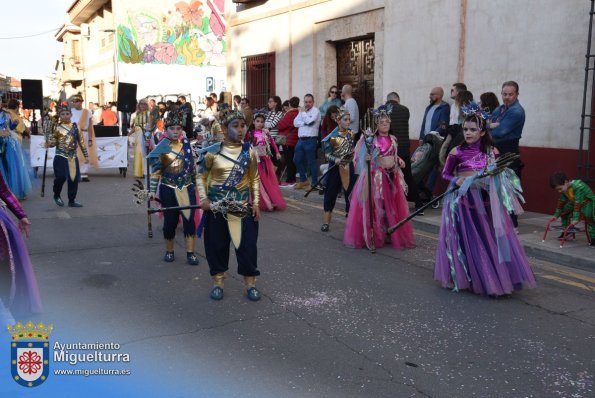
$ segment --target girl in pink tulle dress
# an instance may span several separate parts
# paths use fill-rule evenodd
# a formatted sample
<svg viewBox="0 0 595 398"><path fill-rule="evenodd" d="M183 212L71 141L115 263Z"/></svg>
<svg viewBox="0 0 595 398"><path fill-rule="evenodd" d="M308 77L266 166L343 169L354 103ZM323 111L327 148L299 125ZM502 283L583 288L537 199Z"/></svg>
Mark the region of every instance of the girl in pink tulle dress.
<svg viewBox="0 0 595 398"><path fill-rule="evenodd" d="M378 129L373 136L362 135L356 146L354 153L354 161L356 170L359 175L351 195L351 207L349 212L343 241L345 245L356 248L361 248L365 245L369 248L373 247L378 248L389 242L394 249L412 248L416 246L411 221L405 224L391 235L387 235L387 229L409 215L408 205L405 195L405 185L401 169L405 164L397 155L397 142L395 137L388 134L390 127L390 109L382 107L375 111ZM368 182L367 163L370 159L371 175L371 196L368 191ZM369 203L372 199L373 229L373 242L371 232Z"/></svg>
<svg viewBox="0 0 595 398"><path fill-rule="evenodd" d="M264 129L265 115L257 112L254 116L254 129L247 134L244 142L250 142L259 159L258 168L260 179L260 190L261 198L259 207L263 210L269 211L285 209L286 205L279 186L271 158L272 154L271 147L277 159L281 159L281 155L275 142L272 138L268 130Z"/></svg>

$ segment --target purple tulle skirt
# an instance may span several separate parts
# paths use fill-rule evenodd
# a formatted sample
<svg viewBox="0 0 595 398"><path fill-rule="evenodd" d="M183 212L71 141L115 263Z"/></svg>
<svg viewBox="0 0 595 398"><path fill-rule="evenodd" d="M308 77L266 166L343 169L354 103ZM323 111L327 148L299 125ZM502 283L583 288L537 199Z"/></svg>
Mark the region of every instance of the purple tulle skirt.
<svg viewBox="0 0 595 398"><path fill-rule="evenodd" d="M406 223L390 235L386 234L388 227L393 226L409 215L408 205L404 192L399 172L388 173L380 168L372 172L373 213L374 237L375 248L383 247L385 243L389 243L393 249L415 248L415 241L411 222ZM355 248L371 247L372 237L370 222L369 201L367 172L359 174L350 197L351 202L346 225L343 242L347 246Z"/></svg>
<svg viewBox="0 0 595 398"><path fill-rule="evenodd" d="M2 209L0 212L0 277L1 287L0 294L4 303L13 313L22 315L42 312L42 307L36 279L27 248L21 233L6 211Z"/></svg>
<svg viewBox="0 0 595 398"><path fill-rule="evenodd" d="M260 193L261 197L259 206L261 210L271 211L276 210L283 210L286 208L286 204L280 189L273 164L269 156L262 156L258 165L258 169L261 183L260 186Z"/></svg>
<svg viewBox="0 0 595 398"><path fill-rule="evenodd" d="M509 215L496 195L489 195L488 191L474 184L464 195L460 196L458 191L446 196L444 202L434 274L434 279L440 281L443 287L451 287L455 290L470 290L477 294L498 296L508 294L525 287L536 287L536 282L523 248L515 232Z"/></svg>

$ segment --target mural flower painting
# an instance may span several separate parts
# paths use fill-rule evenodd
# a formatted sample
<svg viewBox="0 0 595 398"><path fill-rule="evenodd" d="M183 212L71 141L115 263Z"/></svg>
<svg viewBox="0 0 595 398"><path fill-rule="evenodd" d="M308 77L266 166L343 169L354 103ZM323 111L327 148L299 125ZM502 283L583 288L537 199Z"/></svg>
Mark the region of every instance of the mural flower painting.
<svg viewBox="0 0 595 398"><path fill-rule="evenodd" d="M203 64L206 55L201 49L198 42L195 40L186 40L177 48L177 52L179 59L178 63L182 63L186 65L194 65L198 66Z"/></svg>
<svg viewBox="0 0 595 398"><path fill-rule="evenodd" d="M211 14L209 24L212 31L217 37L220 41L225 33L225 22L222 16L224 12L224 0L207 0L207 4L211 10Z"/></svg>
<svg viewBox="0 0 595 398"><path fill-rule="evenodd" d="M132 34L131 30L127 27L120 25L117 30L118 46L118 54L119 58L122 62L129 63L139 63L142 59L142 54L137 47Z"/></svg>
<svg viewBox="0 0 595 398"><path fill-rule="evenodd" d="M120 62L128 63L193 65L198 66L203 65L224 66L226 49L224 12L225 0L176 0L173 6L165 4L161 10L143 10L129 9L126 22L119 24L117 29L118 55Z"/></svg>
<svg viewBox="0 0 595 398"><path fill-rule="evenodd" d="M155 61L155 57L156 49L151 45L146 45L143 51L143 62L147 63L151 63Z"/></svg>
<svg viewBox="0 0 595 398"><path fill-rule="evenodd" d="M225 56L223 52L223 44L221 40L218 40L215 34L211 33L207 35L199 35L198 40L200 47L206 54L205 63L209 64L213 66L225 66Z"/></svg>
<svg viewBox="0 0 595 398"><path fill-rule="evenodd" d="M155 60L161 63L166 64L171 64L176 63L177 55L174 46L170 43L156 43L154 46L155 50L155 54L154 56Z"/></svg>
<svg viewBox="0 0 595 398"><path fill-rule="evenodd" d="M197 26L201 26L203 21L202 20L203 14L202 5L201 1L193 0L189 3L179 2L175 4L176 9L182 16L183 21L186 23L191 23Z"/></svg>

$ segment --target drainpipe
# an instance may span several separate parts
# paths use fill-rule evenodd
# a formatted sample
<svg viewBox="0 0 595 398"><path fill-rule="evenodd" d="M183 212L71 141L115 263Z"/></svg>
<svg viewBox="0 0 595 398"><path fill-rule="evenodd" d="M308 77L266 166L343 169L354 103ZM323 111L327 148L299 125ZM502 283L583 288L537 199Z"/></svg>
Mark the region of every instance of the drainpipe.
<svg viewBox="0 0 595 398"><path fill-rule="evenodd" d="M289 98L291 98L293 94L292 80L293 70L293 57L292 34L292 0L289 0L289 21L288 28L289 26L288 44L289 66L289 86L288 84L289 92Z"/></svg>
<svg viewBox="0 0 595 398"><path fill-rule="evenodd" d="M460 29L459 52L458 57L457 76L458 82L464 82L465 62L465 55L466 33L466 26L467 4L467 0L461 0L460 15Z"/></svg>

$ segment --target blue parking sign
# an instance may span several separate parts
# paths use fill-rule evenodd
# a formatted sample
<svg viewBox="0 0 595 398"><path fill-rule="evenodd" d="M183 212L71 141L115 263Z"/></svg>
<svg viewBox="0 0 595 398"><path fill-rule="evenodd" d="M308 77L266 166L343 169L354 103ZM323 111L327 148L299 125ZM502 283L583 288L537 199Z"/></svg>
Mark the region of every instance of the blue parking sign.
<svg viewBox="0 0 595 398"><path fill-rule="evenodd" d="M206 90L207 92L211 92L214 91L215 87L215 81L213 77L207 77L206 80Z"/></svg>

